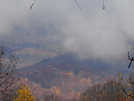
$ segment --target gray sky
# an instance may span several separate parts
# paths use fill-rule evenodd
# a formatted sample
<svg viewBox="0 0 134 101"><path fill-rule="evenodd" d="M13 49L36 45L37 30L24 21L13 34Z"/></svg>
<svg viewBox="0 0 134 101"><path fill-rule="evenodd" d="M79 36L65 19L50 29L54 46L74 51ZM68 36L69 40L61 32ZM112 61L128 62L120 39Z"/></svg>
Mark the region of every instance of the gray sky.
<svg viewBox="0 0 134 101"><path fill-rule="evenodd" d="M6 46L13 50L15 54L24 56L19 60L23 61L22 65L23 67L24 63L28 65L41 60L46 56L55 56L55 52L63 51L68 52L72 52L76 54L81 59L89 58L100 59L109 62L117 60L121 60L127 56L127 52L129 51L133 54L134 32L134 5L133 7L134 1L132 0L109 0L105 1L106 10L102 10L102 6L103 0L77 0L78 4L81 6L82 10L75 4L74 0L37 0L31 11L30 10L30 6L35 0L0 0L0 39L3 44L7 42L11 44ZM16 44L28 44L28 43L33 45L31 47L25 46L20 49L21 45ZM26 59L31 59L28 63ZM52 49L54 51L48 51Z"/></svg>

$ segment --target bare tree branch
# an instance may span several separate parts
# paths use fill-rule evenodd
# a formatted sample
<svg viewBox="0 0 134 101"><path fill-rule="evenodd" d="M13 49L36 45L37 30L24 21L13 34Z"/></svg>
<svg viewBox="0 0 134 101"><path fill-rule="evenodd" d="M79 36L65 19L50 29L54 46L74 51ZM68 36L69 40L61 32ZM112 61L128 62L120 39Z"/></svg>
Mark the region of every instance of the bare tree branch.
<svg viewBox="0 0 134 101"><path fill-rule="evenodd" d="M134 81L131 80L131 76L129 76L129 82L132 84L134 84Z"/></svg>
<svg viewBox="0 0 134 101"><path fill-rule="evenodd" d="M81 10L82 10L81 6L78 4L76 0L74 0L76 4L80 9Z"/></svg>
<svg viewBox="0 0 134 101"><path fill-rule="evenodd" d="M34 3L30 6L30 10L31 12L32 8L34 5L36 1L37 0L34 0Z"/></svg>
<svg viewBox="0 0 134 101"><path fill-rule="evenodd" d="M105 10L106 6L105 8L104 0L103 0L103 4L102 9Z"/></svg>
<svg viewBox="0 0 134 101"><path fill-rule="evenodd" d="M122 89L123 91L126 95L131 97L134 98L134 96L130 94L127 92L126 91L124 85Z"/></svg>
<svg viewBox="0 0 134 101"><path fill-rule="evenodd" d="M15 58L11 53L12 52L9 52L9 56L8 60L4 58L5 53L4 52L4 47L2 46L0 46L0 96L2 96L7 90L9 88L17 81L16 79L16 75L15 74L17 73L16 66L18 59Z"/></svg>
<svg viewBox="0 0 134 101"><path fill-rule="evenodd" d="M129 54L129 50L128 53L128 58L130 61L130 62L128 66L129 69L132 63L133 60L134 62L134 57L130 58Z"/></svg>

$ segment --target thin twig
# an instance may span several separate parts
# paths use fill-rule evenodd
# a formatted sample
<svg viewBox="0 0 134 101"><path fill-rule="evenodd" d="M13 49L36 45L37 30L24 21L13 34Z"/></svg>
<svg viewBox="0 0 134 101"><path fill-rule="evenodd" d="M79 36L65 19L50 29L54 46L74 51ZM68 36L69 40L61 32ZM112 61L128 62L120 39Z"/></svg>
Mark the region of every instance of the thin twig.
<svg viewBox="0 0 134 101"><path fill-rule="evenodd" d="M126 95L131 97L134 98L134 96L126 92L124 85L122 89L123 91Z"/></svg>
<svg viewBox="0 0 134 101"><path fill-rule="evenodd" d="M129 65L128 66L129 69L132 63L133 60L134 62L134 57L130 58L129 53L128 51L128 58L130 61Z"/></svg>
<svg viewBox="0 0 134 101"><path fill-rule="evenodd" d="M37 0L34 0L34 3L30 6L30 10L31 12L32 8L34 5L36 1Z"/></svg>
<svg viewBox="0 0 134 101"><path fill-rule="evenodd" d="M81 10L82 10L81 6L78 4L76 0L74 0L76 4L80 9Z"/></svg>
<svg viewBox="0 0 134 101"><path fill-rule="evenodd" d="M129 76L129 82L132 84L134 84L134 83L131 79L131 76Z"/></svg>
<svg viewBox="0 0 134 101"><path fill-rule="evenodd" d="M105 10L106 6L105 8L104 0L103 1L103 5L102 9Z"/></svg>

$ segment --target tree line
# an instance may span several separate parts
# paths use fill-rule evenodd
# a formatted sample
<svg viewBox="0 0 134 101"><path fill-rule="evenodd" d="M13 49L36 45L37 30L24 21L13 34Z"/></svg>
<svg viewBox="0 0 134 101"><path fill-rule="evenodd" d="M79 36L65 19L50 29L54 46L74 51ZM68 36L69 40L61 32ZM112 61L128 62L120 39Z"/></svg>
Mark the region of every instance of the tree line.
<svg viewBox="0 0 134 101"><path fill-rule="evenodd" d="M16 67L18 60L18 58L15 58L9 50L8 56L6 56L5 50L4 46L0 46L0 101L61 101L63 100L59 97L55 95L49 95L45 96L42 100L38 98L34 97L33 93L32 92L29 87L28 88L25 84L21 84L19 85L16 83L20 80L17 76L17 72L18 74ZM80 99L73 99L70 101L134 101L134 73L131 73L128 78L127 81L123 80L122 74L120 73L118 73L118 79L119 80L115 81L110 80L106 82L101 84L97 84L90 87L85 91L80 93L79 98ZM128 59L131 61L128 67L129 69L131 65L134 60L134 57L130 58L129 53L128 51Z"/></svg>

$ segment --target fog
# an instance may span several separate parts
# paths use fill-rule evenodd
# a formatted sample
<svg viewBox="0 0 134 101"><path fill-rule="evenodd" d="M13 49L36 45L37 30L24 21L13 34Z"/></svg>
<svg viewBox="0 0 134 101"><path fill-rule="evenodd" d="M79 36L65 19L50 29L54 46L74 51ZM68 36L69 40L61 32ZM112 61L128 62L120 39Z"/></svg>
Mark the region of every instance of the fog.
<svg viewBox="0 0 134 101"><path fill-rule="evenodd" d="M110 0L104 1L106 8L104 11L102 8L103 4L103 0L77 0L77 3L81 6L81 10L73 0L37 0L33 6L31 12L30 9L31 4L35 1L31 0L1 0L0 3L0 33L0 39L3 44L7 42L11 44L6 46L15 51L15 54L20 55L29 54L29 58L36 55L36 59L30 61L35 61L43 59L43 57L51 55L51 49L53 54L59 52L71 52L77 55L81 59L99 59L103 60L107 62L116 61L116 60L123 61L123 59L126 59L128 50L133 54L134 30L133 25L134 27L134 6L132 5L134 2L133 0ZM25 46L21 49L16 45L18 48L14 49L14 44L29 44L27 43L34 44L30 47L25 47ZM40 49L42 51L36 51Z"/></svg>

